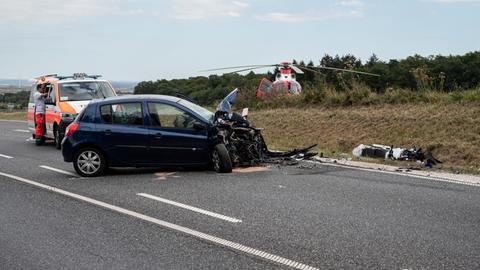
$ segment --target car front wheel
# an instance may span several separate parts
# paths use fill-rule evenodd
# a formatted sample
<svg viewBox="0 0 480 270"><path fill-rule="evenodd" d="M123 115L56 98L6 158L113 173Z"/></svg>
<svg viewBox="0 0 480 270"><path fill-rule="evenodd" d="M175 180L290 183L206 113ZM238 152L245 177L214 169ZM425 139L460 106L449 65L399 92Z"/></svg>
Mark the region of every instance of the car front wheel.
<svg viewBox="0 0 480 270"><path fill-rule="evenodd" d="M227 149L224 144L218 144L214 147L212 155L212 161L214 170L219 173L228 173L232 172L232 163Z"/></svg>
<svg viewBox="0 0 480 270"><path fill-rule="evenodd" d="M103 174L107 167L107 163L105 157L102 152L95 148L83 148L76 152L73 163L75 169L78 174L84 177L94 177L99 176Z"/></svg>

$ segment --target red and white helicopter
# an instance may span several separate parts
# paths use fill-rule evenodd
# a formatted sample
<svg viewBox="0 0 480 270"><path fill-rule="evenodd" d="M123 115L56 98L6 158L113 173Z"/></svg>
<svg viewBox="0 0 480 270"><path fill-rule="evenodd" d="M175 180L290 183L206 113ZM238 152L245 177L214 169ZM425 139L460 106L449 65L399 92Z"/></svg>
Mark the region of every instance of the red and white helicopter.
<svg viewBox="0 0 480 270"><path fill-rule="evenodd" d="M240 69L225 74L228 74L242 72L256 69L269 68L275 67L277 71L275 75L275 79L273 82L266 78L263 78L260 83L257 90L257 97L261 99L265 99L275 95L286 96L291 96L300 94L302 92L302 88L300 84L296 79L296 74L304 74L304 69L313 72L319 72L317 69L331 70L348 72L373 76L378 76L380 75L347 69L336 68L323 66L315 67L308 67L296 64L286 61L279 64L261 65L250 65L204 70L202 72L225 70L234 69Z"/></svg>

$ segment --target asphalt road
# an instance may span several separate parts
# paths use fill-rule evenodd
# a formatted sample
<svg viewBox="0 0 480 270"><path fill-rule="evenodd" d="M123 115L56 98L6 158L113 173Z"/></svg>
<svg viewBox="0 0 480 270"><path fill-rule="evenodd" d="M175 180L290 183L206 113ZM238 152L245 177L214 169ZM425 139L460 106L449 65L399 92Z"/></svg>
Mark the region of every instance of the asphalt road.
<svg viewBox="0 0 480 270"><path fill-rule="evenodd" d="M117 169L100 178L81 178L75 175L72 164L62 162L61 153L52 146L36 147L26 131L26 123L0 121L0 269L318 269L480 269L480 188L417 178L320 165L282 167L222 174L206 171L164 171L149 169Z"/></svg>

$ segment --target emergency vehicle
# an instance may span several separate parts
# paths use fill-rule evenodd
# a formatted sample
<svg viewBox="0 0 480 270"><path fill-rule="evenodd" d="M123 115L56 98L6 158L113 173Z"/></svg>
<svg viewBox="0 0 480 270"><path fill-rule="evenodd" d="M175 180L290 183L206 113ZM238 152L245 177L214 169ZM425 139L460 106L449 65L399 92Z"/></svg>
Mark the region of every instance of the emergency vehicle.
<svg viewBox="0 0 480 270"><path fill-rule="evenodd" d="M35 92L38 84L42 84L46 87L48 94L45 103L46 105L45 138L54 140L57 149L61 149L61 143L64 136L66 128L89 102L94 99L103 99L109 97L116 96L116 92L112 86L108 81L99 79L102 75L88 75L84 73L76 73L71 76L58 76L57 74L47 75L36 78L31 91L27 112L28 128L31 132L34 139L35 137L35 104L33 98Z"/></svg>

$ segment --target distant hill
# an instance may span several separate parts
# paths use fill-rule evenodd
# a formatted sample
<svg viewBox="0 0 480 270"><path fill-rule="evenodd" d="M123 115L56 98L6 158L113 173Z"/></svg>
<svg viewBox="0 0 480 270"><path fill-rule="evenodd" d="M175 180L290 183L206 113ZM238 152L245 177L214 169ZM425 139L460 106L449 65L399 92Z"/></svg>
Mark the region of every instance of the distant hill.
<svg viewBox="0 0 480 270"><path fill-rule="evenodd" d="M138 83L139 82L127 81L110 81L113 87L117 90L118 90L122 92L134 92L134 89Z"/></svg>
<svg viewBox="0 0 480 270"><path fill-rule="evenodd" d="M22 79L0 79L0 86L11 86L20 87L31 86L32 84L32 82L28 80Z"/></svg>

